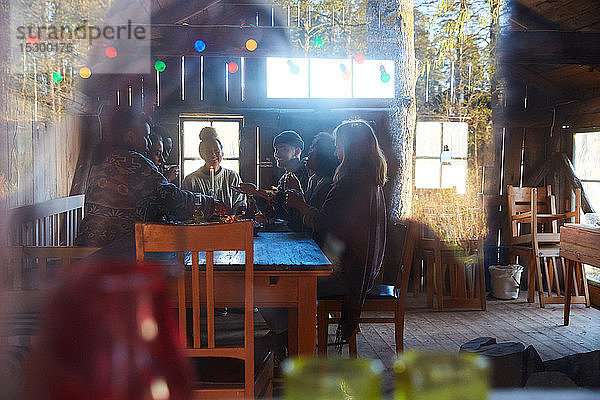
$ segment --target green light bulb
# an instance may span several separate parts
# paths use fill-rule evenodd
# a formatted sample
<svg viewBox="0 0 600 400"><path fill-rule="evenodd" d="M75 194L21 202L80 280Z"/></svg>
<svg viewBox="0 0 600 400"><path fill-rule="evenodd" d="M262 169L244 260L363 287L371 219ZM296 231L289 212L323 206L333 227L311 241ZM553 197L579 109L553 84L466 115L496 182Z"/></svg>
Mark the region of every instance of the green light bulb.
<svg viewBox="0 0 600 400"><path fill-rule="evenodd" d="M154 66L155 70L159 72L163 72L166 68L166 64L163 61L159 60L160 61L156 61Z"/></svg>

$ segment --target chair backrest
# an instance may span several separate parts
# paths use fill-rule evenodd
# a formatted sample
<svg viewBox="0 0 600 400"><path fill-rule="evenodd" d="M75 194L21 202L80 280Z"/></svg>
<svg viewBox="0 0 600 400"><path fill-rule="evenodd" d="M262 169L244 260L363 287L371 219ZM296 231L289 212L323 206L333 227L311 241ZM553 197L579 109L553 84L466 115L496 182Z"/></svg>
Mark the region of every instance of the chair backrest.
<svg viewBox="0 0 600 400"><path fill-rule="evenodd" d="M187 345L186 353L187 357L222 357L242 359L245 364L245 389L246 397L253 397L254 391L254 302L253 225L251 220L229 224L219 224L184 226L136 223L135 228L137 262L144 262L145 252L177 252L179 262L184 263L184 252L191 252L191 290L187 291L191 297L192 313L192 343ZM223 286L215 288L214 251L245 251L245 259L243 303L244 307L244 347L216 347L215 342L215 321L214 317L215 293L219 290L232 290ZM177 293L179 328L182 342L187 344L187 331L186 310L188 302L186 288L188 272L178 278ZM207 343L203 346L201 338L201 321L206 320ZM205 270L201 272L199 252L205 252ZM207 310L204 316L200 311L203 304ZM224 278L221 282L232 282Z"/></svg>
<svg viewBox="0 0 600 400"><path fill-rule="evenodd" d="M516 187L508 184L507 189L508 200L507 198L508 212L511 225L512 236L515 237L520 235L521 224L513 217L519 214L527 212L531 212L533 217L537 214L556 214L556 200L551 190L551 186L535 188L529 187ZM543 230L546 232L558 233L558 228L556 220L544 224ZM531 229L534 235L538 230ZM536 201L531 201L535 197ZM538 224L530 224L537 226Z"/></svg>
<svg viewBox="0 0 600 400"><path fill-rule="evenodd" d="M40 246L73 246L79 224L83 217L85 195L75 195L51 200L31 205L14 208L7 211L10 222L9 237L9 245Z"/></svg>

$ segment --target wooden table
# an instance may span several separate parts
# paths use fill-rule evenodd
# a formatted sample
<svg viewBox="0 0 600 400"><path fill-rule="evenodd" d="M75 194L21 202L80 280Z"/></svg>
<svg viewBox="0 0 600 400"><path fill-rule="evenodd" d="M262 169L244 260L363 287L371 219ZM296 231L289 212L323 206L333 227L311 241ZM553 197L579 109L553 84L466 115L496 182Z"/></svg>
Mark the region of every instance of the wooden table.
<svg viewBox="0 0 600 400"><path fill-rule="evenodd" d="M329 275L332 271L331 263L312 239L305 234L286 232L260 233L254 240L254 286L255 306L265 308L287 308L289 314L288 349L291 354L314 356L316 345L316 325L317 277ZM228 292L220 291L215 295L215 306L231 305L232 301L241 300L239 294L244 292L244 277L242 269L244 258L244 252L214 252L215 273L215 287L222 288ZM204 262L200 253L200 264ZM190 276L192 271L186 271Z"/></svg>
<svg viewBox="0 0 600 400"><path fill-rule="evenodd" d="M567 273L565 283L565 295L564 324L566 327L569 323L569 319L571 300L571 294L573 291L573 274L575 263L583 263L600 268L600 228L592 225L572 224L565 224L560 231L560 256L566 260L567 268Z"/></svg>

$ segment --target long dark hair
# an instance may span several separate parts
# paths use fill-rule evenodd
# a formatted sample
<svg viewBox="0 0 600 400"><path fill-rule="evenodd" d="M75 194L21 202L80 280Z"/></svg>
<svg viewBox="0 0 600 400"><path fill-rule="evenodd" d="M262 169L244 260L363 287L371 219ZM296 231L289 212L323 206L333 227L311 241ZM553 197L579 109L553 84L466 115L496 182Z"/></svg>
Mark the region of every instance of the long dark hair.
<svg viewBox="0 0 600 400"><path fill-rule="evenodd" d="M344 157L335 174L334 181L336 183L343 179L348 178L353 179L359 177L363 177L372 182L380 186L384 185L387 179L387 162L372 128L365 120L349 120L343 122L335 128L333 133L336 139L343 143Z"/></svg>
<svg viewBox="0 0 600 400"><path fill-rule="evenodd" d="M319 132L314 138L311 144L310 149L311 157L316 155L318 160L317 171L314 171L321 176L333 177L335 171L339 164L339 161L335 155L335 140L333 136L326 132Z"/></svg>

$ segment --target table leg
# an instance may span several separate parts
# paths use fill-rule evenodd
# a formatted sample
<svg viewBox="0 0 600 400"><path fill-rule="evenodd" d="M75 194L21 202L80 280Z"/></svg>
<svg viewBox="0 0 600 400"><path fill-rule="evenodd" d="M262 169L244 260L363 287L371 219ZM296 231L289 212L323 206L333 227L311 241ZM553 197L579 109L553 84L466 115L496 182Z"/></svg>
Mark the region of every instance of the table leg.
<svg viewBox="0 0 600 400"><path fill-rule="evenodd" d="M566 258L567 266L567 275L565 285L565 291L564 314L564 326L568 326L569 324L570 309L571 301L571 297L573 282L573 270L575 262Z"/></svg>
<svg viewBox="0 0 600 400"><path fill-rule="evenodd" d="M317 277L310 277L312 278L299 279L299 290L298 313L297 317L298 323L298 355L313 357L315 356L316 340L317 307L316 303L317 297Z"/></svg>
<svg viewBox="0 0 600 400"><path fill-rule="evenodd" d="M288 308L288 351L290 356L294 356L298 355L298 308Z"/></svg>

